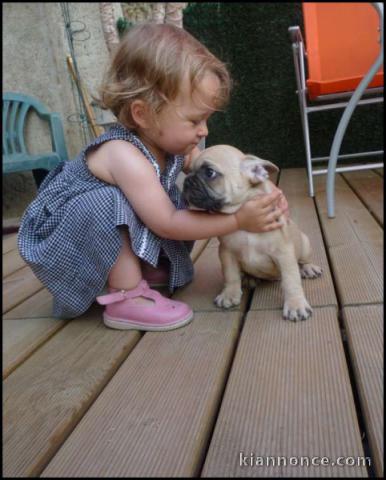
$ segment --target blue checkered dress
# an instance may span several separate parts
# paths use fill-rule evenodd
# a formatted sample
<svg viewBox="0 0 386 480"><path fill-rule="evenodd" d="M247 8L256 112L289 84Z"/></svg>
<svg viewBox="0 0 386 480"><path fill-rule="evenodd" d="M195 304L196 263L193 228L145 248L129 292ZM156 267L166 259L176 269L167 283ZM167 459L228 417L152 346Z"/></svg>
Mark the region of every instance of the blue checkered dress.
<svg viewBox="0 0 386 480"><path fill-rule="evenodd" d="M115 124L110 130L97 138L82 151L76 159L62 163L50 172L41 184L37 197L27 208L22 218L18 236L18 246L21 255L39 279L54 296L54 316L64 318L76 317L85 312L104 289L110 269L116 261L121 247L121 237L117 226L127 225L132 248L136 255L153 266L157 266L160 254L167 256L171 263L169 283L170 291L192 280L194 270L189 254L194 243L160 238L143 224L120 189L96 178L87 167L85 156L89 150L109 140L118 139L128 141L139 149L154 167L162 185L177 209L187 208L175 183L183 164L183 156L169 156L165 170L162 174L154 157L135 134L119 124Z"/></svg>

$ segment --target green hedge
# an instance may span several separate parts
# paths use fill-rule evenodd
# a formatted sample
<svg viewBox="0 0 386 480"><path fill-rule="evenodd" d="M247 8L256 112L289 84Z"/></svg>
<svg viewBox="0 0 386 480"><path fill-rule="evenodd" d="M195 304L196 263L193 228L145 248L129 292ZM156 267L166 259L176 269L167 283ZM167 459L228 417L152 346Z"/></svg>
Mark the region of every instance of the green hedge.
<svg viewBox="0 0 386 480"><path fill-rule="evenodd" d="M242 150L271 160L281 167L305 166L305 151L297 95L291 44L288 33L288 26L300 25L303 31L301 3L190 3L184 13L184 28L206 45L211 51L228 64L235 83L230 103L225 112L217 112L209 122L208 146L220 143L231 144ZM360 107L355 111L348 128L342 146L341 153L358 152L383 148L383 104ZM310 116L312 155L317 156L328 155L335 130L343 111L339 110L315 113Z"/></svg>

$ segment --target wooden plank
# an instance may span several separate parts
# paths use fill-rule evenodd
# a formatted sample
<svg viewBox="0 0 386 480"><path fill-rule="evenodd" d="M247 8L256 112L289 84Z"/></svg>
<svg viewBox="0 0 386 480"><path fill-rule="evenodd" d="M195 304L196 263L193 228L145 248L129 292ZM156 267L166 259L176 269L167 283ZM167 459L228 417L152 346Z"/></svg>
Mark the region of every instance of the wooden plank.
<svg viewBox="0 0 386 480"><path fill-rule="evenodd" d="M339 457L355 457L364 455L347 368L338 325L336 309L332 307L320 307L315 309L313 318L309 321L295 323L282 321L280 310L258 311L249 312L242 333L223 400L201 476L208 477L307 477L312 476L329 477L367 477L366 467L334 466L301 466L300 457L328 457L332 463ZM240 459L240 452L252 458L283 457L287 459L287 466L267 466L245 465ZM289 465L291 456L299 461L297 465Z"/></svg>
<svg viewBox="0 0 386 480"><path fill-rule="evenodd" d="M3 319L9 320L10 319L41 318L52 318L53 299L52 295L48 291L47 289L43 288L20 304L7 312L7 313L3 315Z"/></svg>
<svg viewBox="0 0 386 480"><path fill-rule="evenodd" d="M52 318L53 298L47 289L43 288L20 304L3 315L3 351L8 352L7 355L3 355L3 378L5 378L16 368L22 363L36 350L41 346L66 324L66 320L56 318Z"/></svg>
<svg viewBox="0 0 386 480"><path fill-rule="evenodd" d="M16 368L28 358L30 354L36 350L41 346L65 325L67 321L62 319L52 317L53 301L53 296L44 288L20 304L3 315L3 351L8 353L5 357L3 354L3 378L5 378Z"/></svg>
<svg viewBox="0 0 386 480"><path fill-rule="evenodd" d="M331 262L338 293L342 305L379 303L383 303L383 230L348 185L338 173L336 179L335 200L336 198L335 218L331 219L327 217L327 211L325 187L325 179L315 177L315 197L321 223Z"/></svg>
<svg viewBox="0 0 386 480"><path fill-rule="evenodd" d="M3 278L18 270L27 265L21 257L17 249L13 249L3 255Z"/></svg>
<svg viewBox="0 0 386 480"><path fill-rule="evenodd" d="M7 377L3 384L3 475L8 477L29 476L38 476L42 470L118 368L141 337L139 332L108 329L102 324L102 310L100 306L94 305L86 315L70 321L62 330L55 335L18 368ZM124 383L130 386L130 379L126 378Z"/></svg>
<svg viewBox="0 0 386 480"><path fill-rule="evenodd" d="M45 342L65 325L67 321L53 318L27 318L23 319L17 319L7 320L3 319L3 378L5 378L29 357L35 351Z"/></svg>
<svg viewBox="0 0 386 480"><path fill-rule="evenodd" d="M203 312L196 315L194 321L183 329L167 332L147 333L94 403L44 471L42 477L62 476L99 477L179 477L196 476L211 430L213 419L219 403L238 330L240 313Z"/></svg>
<svg viewBox="0 0 386 480"><path fill-rule="evenodd" d="M379 478L383 478L384 470L384 397L383 393L384 387L384 351L384 326L383 305L364 305L366 306L344 307L343 312L343 318L347 333L350 354L352 361L358 386L360 400L376 473Z"/></svg>
<svg viewBox="0 0 386 480"><path fill-rule="evenodd" d="M347 181L356 194L362 201L366 205L367 209L371 212L381 225L383 225L384 218L383 201L383 178L370 170L364 170L360 171L346 172L342 174L343 178Z"/></svg>
<svg viewBox="0 0 386 480"><path fill-rule="evenodd" d="M312 307L332 305L337 305L337 301L335 293L331 274L316 211L313 200L308 194L308 187L306 169L295 168L297 169L286 169L281 171L279 186L282 190L288 200L291 218L309 238L313 252L312 257L312 262L322 267L323 272L321 277L314 279L302 279L302 283L306 298ZM254 310L274 308L282 308L284 300L280 281L271 282L269 281L259 281L254 293L250 309Z"/></svg>
<svg viewBox="0 0 386 480"><path fill-rule="evenodd" d="M383 168L379 169L375 169L373 170L374 172L382 177L383 177L383 170L384 172Z"/></svg>
<svg viewBox="0 0 386 480"><path fill-rule="evenodd" d="M3 254L8 253L8 252L17 248L17 234L13 234L9 235L3 236Z"/></svg>
<svg viewBox="0 0 386 480"><path fill-rule="evenodd" d="M31 269L27 265L3 279L3 313L4 313L19 304L24 300L30 297L35 293L44 288L42 283L36 278Z"/></svg>

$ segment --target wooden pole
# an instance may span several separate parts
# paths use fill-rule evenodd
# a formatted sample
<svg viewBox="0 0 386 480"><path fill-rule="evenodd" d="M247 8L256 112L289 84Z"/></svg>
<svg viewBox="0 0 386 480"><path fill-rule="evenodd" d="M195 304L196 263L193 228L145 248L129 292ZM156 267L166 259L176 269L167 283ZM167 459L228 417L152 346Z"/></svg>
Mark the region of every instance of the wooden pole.
<svg viewBox="0 0 386 480"><path fill-rule="evenodd" d="M67 62L70 72L80 91L85 106L87 118L90 123L93 132L96 138L104 132L104 128L96 124L94 113L87 93L86 89L76 74L71 55L67 55Z"/></svg>

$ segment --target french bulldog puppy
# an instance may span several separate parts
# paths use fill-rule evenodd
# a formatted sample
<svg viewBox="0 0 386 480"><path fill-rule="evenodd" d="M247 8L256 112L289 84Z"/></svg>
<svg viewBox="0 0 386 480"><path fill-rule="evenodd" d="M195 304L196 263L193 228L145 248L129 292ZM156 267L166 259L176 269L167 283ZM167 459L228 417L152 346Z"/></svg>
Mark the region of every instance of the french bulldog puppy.
<svg viewBox="0 0 386 480"><path fill-rule="evenodd" d="M214 300L217 306L227 308L238 305L241 301L242 291L241 286L243 272L260 279L276 280L280 278L284 295L283 317L292 321L305 320L312 314L312 309L305 297L300 278L315 278L321 275L322 271L320 267L311 263L310 259L311 251L309 239L292 220L288 220L282 215L279 220L283 224L282 228L262 233L251 233L244 231L239 231L220 237L219 255L225 281L224 289ZM215 145L204 150L191 163L191 171L184 180L183 195L191 207L215 212L234 213L247 201L258 194L271 192L271 185L268 179L268 171L279 171L278 167L269 161L244 153L230 145Z"/></svg>

